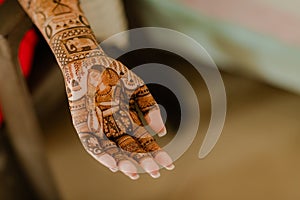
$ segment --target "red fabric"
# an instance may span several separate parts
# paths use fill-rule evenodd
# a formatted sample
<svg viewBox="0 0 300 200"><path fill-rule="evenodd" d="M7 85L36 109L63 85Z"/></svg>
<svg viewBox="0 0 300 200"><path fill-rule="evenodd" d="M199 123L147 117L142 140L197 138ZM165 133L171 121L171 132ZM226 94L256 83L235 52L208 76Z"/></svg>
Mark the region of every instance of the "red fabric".
<svg viewBox="0 0 300 200"><path fill-rule="evenodd" d="M33 62L34 48L36 45L38 41L38 37L34 29L30 29L30 30L26 32L21 42L20 43L18 55L21 68L22 68L23 75L26 77L28 77ZM1 126L3 119L3 117L1 113L1 107L0 110L0 126ZM0 6L4 1L5 0L0 0Z"/></svg>
<svg viewBox="0 0 300 200"><path fill-rule="evenodd" d="M23 74L26 78L28 76L33 62L34 48L36 45L38 41L38 37L34 29L30 29L30 30L26 32L20 44L19 49L18 55L20 64L22 69Z"/></svg>

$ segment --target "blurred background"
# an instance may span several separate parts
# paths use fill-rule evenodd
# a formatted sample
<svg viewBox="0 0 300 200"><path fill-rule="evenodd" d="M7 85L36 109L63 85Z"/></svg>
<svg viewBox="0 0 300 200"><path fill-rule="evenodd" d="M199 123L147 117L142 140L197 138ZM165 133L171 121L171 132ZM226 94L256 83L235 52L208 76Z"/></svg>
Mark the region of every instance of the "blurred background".
<svg viewBox="0 0 300 200"><path fill-rule="evenodd" d="M61 199L72 200L90 199L173 200L187 199L196 200L201 199L205 200L266 199L279 200L284 199L295 200L300 198L300 124L300 78L300 55L300 16L298 10L299 2L292 0L283 1L273 0L209 0L152 0L126 1L82 0L82 6L100 42L115 33L136 27L153 26L169 28L186 34L199 42L209 53L221 71L227 94L227 116L223 132L213 151L203 160L198 159L198 152L208 127L211 114L209 94L202 78L194 75L191 64L179 56L161 50L147 49L131 52L119 58L129 68L152 62L165 64L179 71L189 80L198 96L201 118L197 136L192 145L175 163L176 168L172 171L161 170L161 178L155 180L144 173L137 182L130 180L119 172L114 174L97 162L84 151L72 125L62 77L51 51L36 29L30 25L29 29L34 31L38 42L29 45L29 50L33 48L31 69L26 82L38 121L50 173ZM18 158L20 156L12 139L11 129L6 121L10 121L5 113L0 135L0 199L38 199L37 190ZM150 85L150 89L159 103L165 106L168 116L167 123L168 135L158 141L162 146L168 143L175 135L181 119L177 101L170 91L155 85ZM117 50L125 47L134 39L129 36L109 47ZM200 65L206 66L196 53L185 44L181 44ZM146 39L152 42L159 42L158 36L146 35ZM27 17L23 15L19 20Z"/></svg>

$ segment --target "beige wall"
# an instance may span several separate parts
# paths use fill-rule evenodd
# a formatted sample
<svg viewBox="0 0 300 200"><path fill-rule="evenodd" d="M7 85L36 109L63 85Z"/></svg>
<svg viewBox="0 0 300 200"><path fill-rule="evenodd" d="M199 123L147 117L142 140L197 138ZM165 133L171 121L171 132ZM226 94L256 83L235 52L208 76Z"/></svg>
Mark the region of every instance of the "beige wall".
<svg viewBox="0 0 300 200"><path fill-rule="evenodd" d="M295 8L300 8L299 1L291 0L286 1L270 0L231 0L183 0L177 0L190 8L200 11L202 14L239 25L252 30L274 37L283 42L300 45L300 15Z"/></svg>

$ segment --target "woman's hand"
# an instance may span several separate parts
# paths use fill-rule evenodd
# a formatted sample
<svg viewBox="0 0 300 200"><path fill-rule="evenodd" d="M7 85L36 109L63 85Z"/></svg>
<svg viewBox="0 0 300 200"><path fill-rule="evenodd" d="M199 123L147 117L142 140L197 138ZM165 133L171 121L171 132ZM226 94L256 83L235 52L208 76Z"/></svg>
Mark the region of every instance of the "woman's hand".
<svg viewBox="0 0 300 200"><path fill-rule="evenodd" d="M118 169L131 178L135 179L139 178L135 164L139 165L154 178L159 177L159 164L168 169L174 169L171 158L157 144L154 139L144 126L142 122L144 120L154 132L161 136L166 135L166 130L160 114L159 108L149 91L140 78L119 62L108 57L102 56L75 62L75 64L81 66L80 75L80 83L77 79L75 84L71 79L67 85L70 107L74 125L85 148L93 157L113 171L117 171Z"/></svg>
<svg viewBox="0 0 300 200"><path fill-rule="evenodd" d="M77 0L18 0L22 6L42 33L52 50L63 73L74 126L85 148L94 158L114 172L118 170L133 179L138 179L137 169L135 164L139 165L154 178L160 177L158 164L170 170L174 168L172 161L168 154L161 149L144 126L143 121L155 132L160 136L166 135L166 130L160 115L159 108L143 81L119 62L106 56L98 45L90 26L81 9Z"/></svg>

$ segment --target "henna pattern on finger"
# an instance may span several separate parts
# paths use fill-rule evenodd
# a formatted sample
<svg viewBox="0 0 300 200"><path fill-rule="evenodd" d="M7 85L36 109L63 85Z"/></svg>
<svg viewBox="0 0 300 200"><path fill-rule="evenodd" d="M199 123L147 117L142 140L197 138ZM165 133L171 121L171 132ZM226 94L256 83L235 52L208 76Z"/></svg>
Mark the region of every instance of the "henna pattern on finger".
<svg viewBox="0 0 300 200"><path fill-rule="evenodd" d="M143 159L147 158L151 157L150 156L147 151L146 151L143 149L135 138L129 135L125 134L116 139L116 142L119 147L123 150L124 150L125 154L127 155L138 163L141 163Z"/></svg>
<svg viewBox="0 0 300 200"><path fill-rule="evenodd" d="M144 85L142 86L136 90L136 91L133 95L134 100L137 104L138 107L144 116L150 112L151 110L158 109L158 108L157 104L146 85Z"/></svg>
<svg viewBox="0 0 300 200"><path fill-rule="evenodd" d="M148 132L144 127L140 126L139 127L138 126L134 132L134 136L136 137L140 144L146 152L151 152L159 150L160 148L156 142L155 141L155 140Z"/></svg>
<svg viewBox="0 0 300 200"><path fill-rule="evenodd" d="M117 164L118 165L120 161L124 160L128 160L128 159L125 154L121 151L121 149L116 146L115 142L112 141L107 139L102 139L100 142L100 144L103 149L106 153L114 158Z"/></svg>

